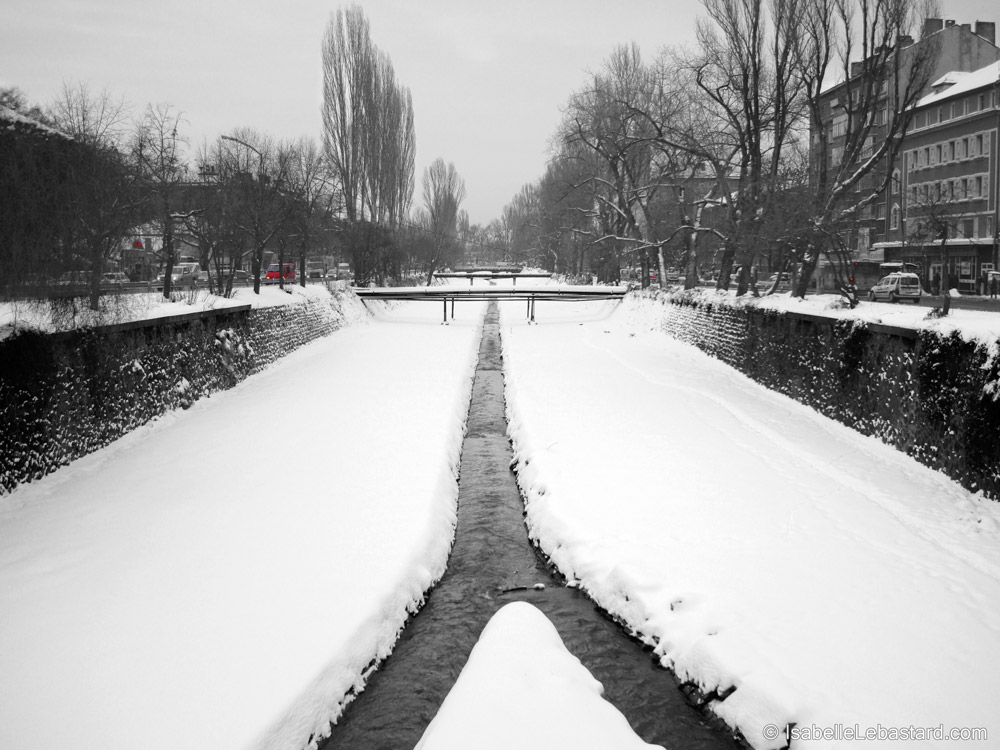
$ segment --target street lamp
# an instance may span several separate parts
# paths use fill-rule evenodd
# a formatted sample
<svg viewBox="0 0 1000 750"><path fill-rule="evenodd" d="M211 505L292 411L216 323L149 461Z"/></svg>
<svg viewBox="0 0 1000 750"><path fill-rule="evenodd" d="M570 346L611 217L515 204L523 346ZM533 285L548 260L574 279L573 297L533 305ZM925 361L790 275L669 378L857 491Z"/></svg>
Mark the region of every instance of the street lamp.
<svg viewBox="0 0 1000 750"><path fill-rule="evenodd" d="M219 139L230 141L238 144L256 153L259 159L258 163L257 178L258 185L263 185L264 181L263 166L264 156L256 147L249 143L236 137L227 135L220 135ZM260 280L260 271L263 264L263 255L261 247L255 246L254 252L254 260L258 261L256 269L251 268L254 272L254 292L259 294ZM256 245L258 238L254 237L255 244Z"/></svg>

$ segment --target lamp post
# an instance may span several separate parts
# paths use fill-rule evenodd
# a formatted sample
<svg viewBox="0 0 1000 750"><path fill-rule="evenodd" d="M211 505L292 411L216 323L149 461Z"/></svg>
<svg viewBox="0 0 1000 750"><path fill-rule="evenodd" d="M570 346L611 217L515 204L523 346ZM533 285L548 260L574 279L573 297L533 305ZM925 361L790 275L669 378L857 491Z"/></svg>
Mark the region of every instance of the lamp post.
<svg viewBox="0 0 1000 750"><path fill-rule="evenodd" d="M255 227L254 238L255 243L252 266L254 287L254 293L259 295L260 287L260 273L263 259L263 255L256 229L257 219L253 222ZM237 143L258 155L257 184L263 187L264 179L264 157L260 150L249 143L234 136L220 135L219 139Z"/></svg>

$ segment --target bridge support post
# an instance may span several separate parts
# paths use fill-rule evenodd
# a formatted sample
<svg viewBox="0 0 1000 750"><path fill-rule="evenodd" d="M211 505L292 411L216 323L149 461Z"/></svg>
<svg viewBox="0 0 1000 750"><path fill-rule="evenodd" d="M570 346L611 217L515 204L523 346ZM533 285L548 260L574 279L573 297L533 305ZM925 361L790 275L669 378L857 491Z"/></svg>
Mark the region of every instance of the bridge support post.
<svg viewBox="0 0 1000 750"><path fill-rule="evenodd" d="M451 300L451 318L453 321L454 317L455 303L455 299L454 296Z"/></svg>
<svg viewBox="0 0 1000 750"><path fill-rule="evenodd" d="M448 322L447 315L447 306L448 302L447 298L443 298L443 317L442 324L446 326Z"/></svg>

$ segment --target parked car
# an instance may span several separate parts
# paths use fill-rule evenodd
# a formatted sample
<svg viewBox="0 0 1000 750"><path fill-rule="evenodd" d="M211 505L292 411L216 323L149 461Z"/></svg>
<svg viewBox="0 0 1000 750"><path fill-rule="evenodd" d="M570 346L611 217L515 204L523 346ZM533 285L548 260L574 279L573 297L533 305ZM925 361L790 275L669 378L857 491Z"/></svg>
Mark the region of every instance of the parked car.
<svg viewBox="0 0 1000 750"><path fill-rule="evenodd" d="M269 264L265 277L265 283L278 283L281 278L287 281L294 281L296 277L295 262L289 262L283 264L273 263Z"/></svg>
<svg viewBox="0 0 1000 750"><path fill-rule="evenodd" d="M122 272L107 272L102 275L101 285L121 285L130 283L130 280L126 274Z"/></svg>
<svg viewBox="0 0 1000 750"><path fill-rule="evenodd" d="M85 286L90 284L93 277L91 271L70 271L60 275L55 283L61 286Z"/></svg>
<svg viewBox="0 0 1000 750"><path fill-rule="evenodd" d="M785 292L791 290L791 281L789 272L781 272L780 279L777 273L771 275L766 282L758 284L758 289L762 291L770 290L776 283L775 292Z"/></svg>
<svg viewBox="0 0 1000 750"><path fill-rule="evenodd" d="M184 262L186 263L179 263L173 267L171 275L171 286L193 285L199 277L200 271L199 263ZM161 284L165 282L166 274L161 274L158 280Z"/></svg>
<svg viewBox="0 0 1000 750"><path fill-rule="evenodd" d="M903 299L908 299L916 303L920 302L922 292L919 277L913 273L891 273L878 281L869 292L869 300L876 301L882 298L890 302L897 302Z"/></svg>

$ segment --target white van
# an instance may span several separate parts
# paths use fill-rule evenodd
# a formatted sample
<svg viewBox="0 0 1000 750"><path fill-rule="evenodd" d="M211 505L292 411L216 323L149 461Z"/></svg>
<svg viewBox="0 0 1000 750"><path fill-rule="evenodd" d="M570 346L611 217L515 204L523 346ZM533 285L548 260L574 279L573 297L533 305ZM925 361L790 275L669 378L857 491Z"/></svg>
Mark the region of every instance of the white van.
<svg viewBox="0 0 1000 750"><path fill-rule="evenodd" d="M871 289L869 293L870 300L876 301L882 298L890 302L897 302L903 299L907 299L919 304L922 293L919 278L915 273L891 273L878 281Z"/></svg>

